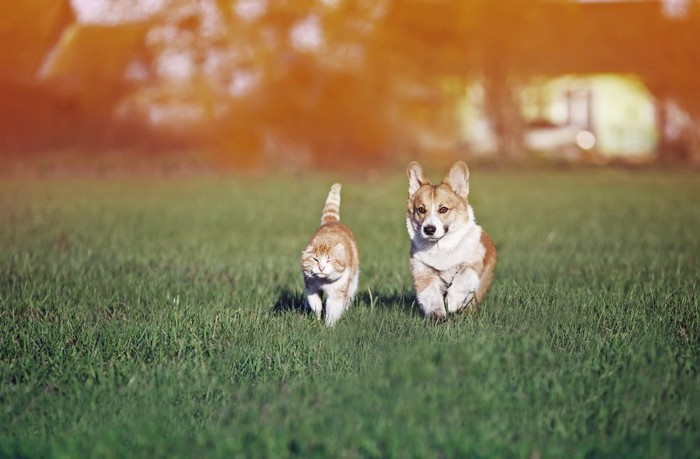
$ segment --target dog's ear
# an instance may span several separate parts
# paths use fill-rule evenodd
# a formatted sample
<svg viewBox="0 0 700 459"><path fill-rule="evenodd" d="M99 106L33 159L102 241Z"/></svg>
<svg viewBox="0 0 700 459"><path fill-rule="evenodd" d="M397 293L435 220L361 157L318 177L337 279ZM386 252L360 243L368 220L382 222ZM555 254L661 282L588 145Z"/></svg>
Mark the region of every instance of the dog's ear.
<svg viewBox="0 0 700 459"><path fill-rule="evenodd" d="M408 165L407 169L407 173L409 182L409 196L413 196L420 187L427 184L431 184L429 180L425 178L422 167L419 163L415 161L411 161Z"/></svg>
<svg viewBox="0 0 700 459"><path fill-rule="evenodd" d="M450 169L442 182L450 186L455 193L464 199L468 198L469 190L469 176L470 174L467 165L461 160L456 162Z"/></svg>

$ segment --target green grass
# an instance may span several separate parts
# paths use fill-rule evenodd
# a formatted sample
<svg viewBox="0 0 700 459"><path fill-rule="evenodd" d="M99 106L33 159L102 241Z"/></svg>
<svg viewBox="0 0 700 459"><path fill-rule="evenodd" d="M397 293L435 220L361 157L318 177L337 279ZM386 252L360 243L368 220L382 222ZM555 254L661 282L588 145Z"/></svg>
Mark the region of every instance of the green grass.
<svg viewBox="0 0 700 459"><path fill-rule="evenodd" d="M263 179L229 177L97 179L73 178L0 181L0 457L30 457L700 457L700 359L700 179L682 172L562 171L487 171L473 168L471 188L477 219L495 239L500 256L495 280L480 313L458 316L436 326L418 315L410 280L405 215L406 185L402 174L369 183L345 177L341 216L356 232L361 254L359 298L333 331L301 311L303 285L299 267L300 253L317 224L332 175L271 176Z"/></svg>

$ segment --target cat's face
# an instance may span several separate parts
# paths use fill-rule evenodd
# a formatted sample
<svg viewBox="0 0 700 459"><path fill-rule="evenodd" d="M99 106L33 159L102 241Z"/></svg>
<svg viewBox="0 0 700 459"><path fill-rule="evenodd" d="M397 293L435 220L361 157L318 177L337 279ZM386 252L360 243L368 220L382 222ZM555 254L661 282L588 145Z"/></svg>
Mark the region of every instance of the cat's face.
<svg viewBox="0 0 700 459"><path fill-rule="evenodd" d="M346 268L345 257L345 251L341 243L334 246L330 247L323 245L318 245L309 247L303 252L302 261L302 267L305 277L313 277L329 281L338 280Z"/></svg>

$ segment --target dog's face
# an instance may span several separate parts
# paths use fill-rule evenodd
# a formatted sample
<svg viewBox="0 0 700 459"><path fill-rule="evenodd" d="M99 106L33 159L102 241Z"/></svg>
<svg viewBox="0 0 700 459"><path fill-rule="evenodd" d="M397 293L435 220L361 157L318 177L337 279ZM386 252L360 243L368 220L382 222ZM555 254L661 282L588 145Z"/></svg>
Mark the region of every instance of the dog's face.
<svg viewBox="0 0 700 459"><path fill-rule="evenodd" d="M447 174L441 184L433 185L425 177L421 166L416 162L409 163L407 171L409 180L409 196L407 210L407 223L410 236L432 242L438 241L447 234L457 229L469 220L468 202L469 182L469 172L465 162L457 161Z"/></svg>

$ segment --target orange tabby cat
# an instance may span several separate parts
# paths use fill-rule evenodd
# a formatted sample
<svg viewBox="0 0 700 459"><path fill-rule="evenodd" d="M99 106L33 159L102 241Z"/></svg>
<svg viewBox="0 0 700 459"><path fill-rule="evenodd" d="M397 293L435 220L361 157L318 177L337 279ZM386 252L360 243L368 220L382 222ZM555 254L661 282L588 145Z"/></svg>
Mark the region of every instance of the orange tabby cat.
<svg viewBox="0 0 700 459"><path fill-rule="evenodd" d="M330 327L335 325L351 302L357 289L359 274L359 256L356 242L353 234L348 226L340 222L339 211L341 185L336 183L331 188L324 207L320 227L313 236L302 254L301 266L305 284L308 307L321 319L323 304L321 294L326 293L325 324Z"/></svg>

